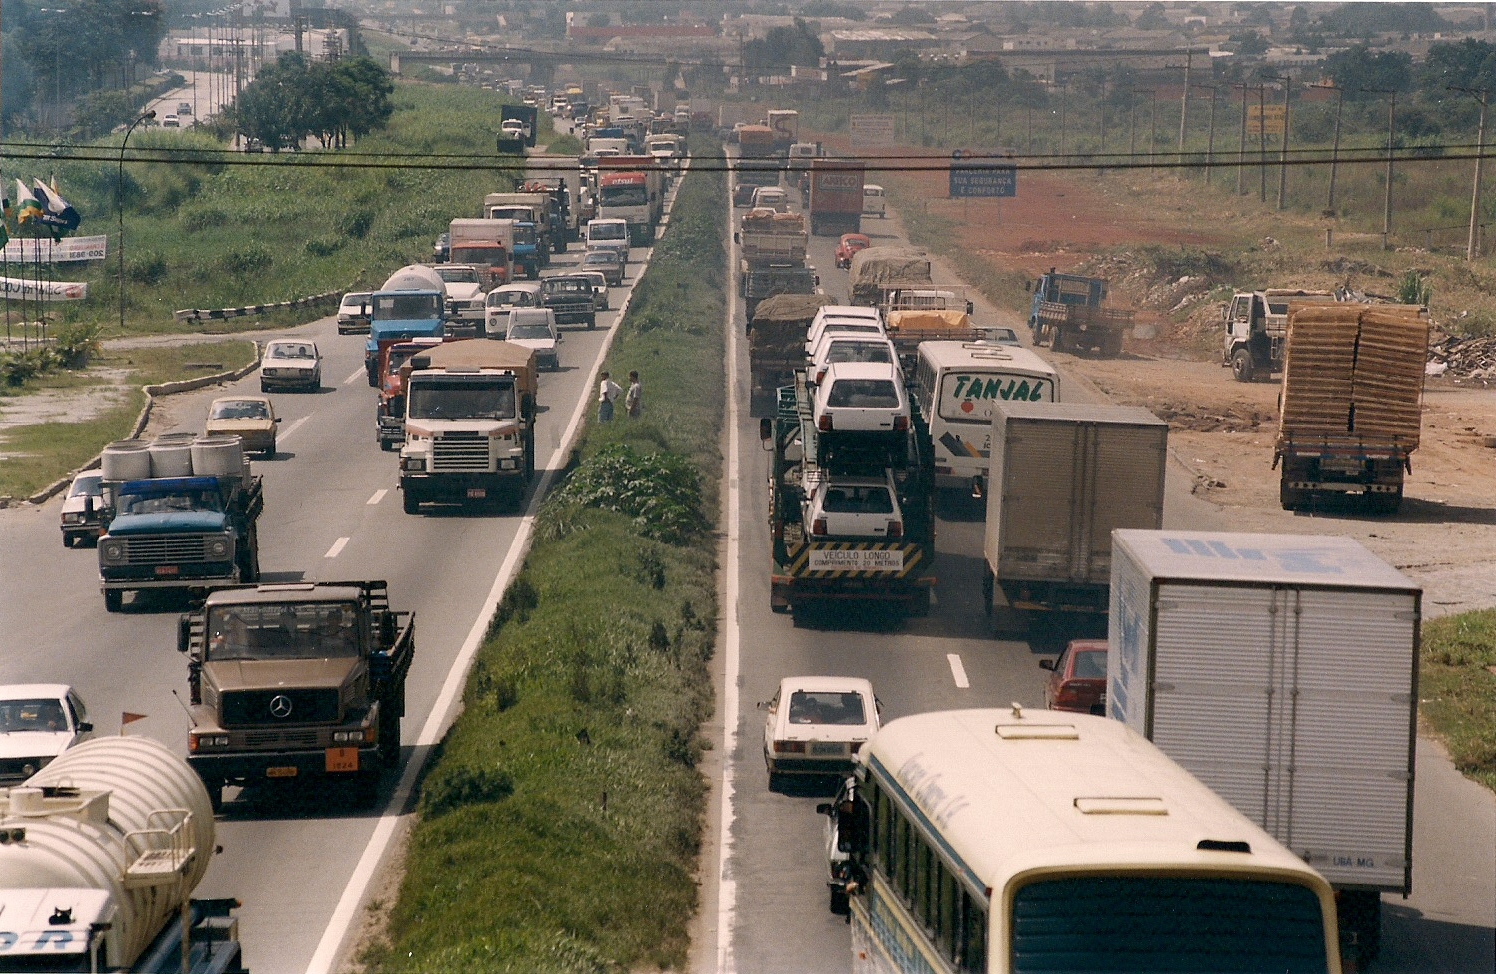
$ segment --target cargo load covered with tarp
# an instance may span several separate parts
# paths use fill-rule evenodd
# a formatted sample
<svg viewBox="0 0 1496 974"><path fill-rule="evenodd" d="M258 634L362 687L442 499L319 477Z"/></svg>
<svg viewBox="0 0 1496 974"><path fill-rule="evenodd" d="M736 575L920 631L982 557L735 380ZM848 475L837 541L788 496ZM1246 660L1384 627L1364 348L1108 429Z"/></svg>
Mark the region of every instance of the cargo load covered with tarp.
<svg viewBox="0 0 1496 974"><path fill-rule="evenodd" d="M926 287L932 284L930 259L926 253L918 249L899 247L867 247L853 256L849 273L852 303L875 307L881 306L885 291L898 288Z"/></svg>

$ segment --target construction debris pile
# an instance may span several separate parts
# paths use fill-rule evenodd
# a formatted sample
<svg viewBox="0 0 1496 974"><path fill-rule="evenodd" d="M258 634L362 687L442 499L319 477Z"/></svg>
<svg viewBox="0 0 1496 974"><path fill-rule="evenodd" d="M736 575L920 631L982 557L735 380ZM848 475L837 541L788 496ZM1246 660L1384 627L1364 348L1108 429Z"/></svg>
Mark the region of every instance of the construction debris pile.
<svg viewBox="0 0 1496 974"><path fill-rule="evenodd" d="M1496 336L1464 337L1445 335L1436 332L1431 338L1426 369L1426 375L1481 379L1496 379Z"/></svg>

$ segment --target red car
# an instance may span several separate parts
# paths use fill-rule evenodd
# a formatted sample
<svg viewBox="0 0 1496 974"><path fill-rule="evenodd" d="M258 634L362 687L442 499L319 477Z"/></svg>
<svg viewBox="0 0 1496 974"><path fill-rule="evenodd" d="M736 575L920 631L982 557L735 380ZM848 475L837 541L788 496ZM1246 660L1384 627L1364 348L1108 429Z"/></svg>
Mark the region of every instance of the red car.
<svg viewBox="0 0 1496 974"><path fill-rule="evenodd" d="M841 236L839 244L835 254L835 263L838 268L849 269L854 254L872 245L869 237L860 233L849 233Z"/></svg>
<svg viewBox="0 0 1496 974"><path fill-rule="evenodd" d="M1102 715L1106 713L1107 661L1108 640L1084 639L1071 641L1056 660L1040 660L1040 668L1054 671L1045 687L1045 704L1048 709Z"/></svg>

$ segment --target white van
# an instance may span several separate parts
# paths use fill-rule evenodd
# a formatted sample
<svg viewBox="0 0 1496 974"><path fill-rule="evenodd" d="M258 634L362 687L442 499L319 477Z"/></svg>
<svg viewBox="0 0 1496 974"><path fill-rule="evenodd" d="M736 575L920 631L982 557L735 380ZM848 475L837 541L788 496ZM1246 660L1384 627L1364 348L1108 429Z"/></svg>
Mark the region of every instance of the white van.
<svg viewBox="0 0 1496 974"><path fill-rule="evenodd" d="M864 184L863 215L876 215L881 218L886 218L886 197L884 187L874 184Z"/></svg>
<svg viewBox="0 0 1496 974"><path fill-rule="evenodd" d="M590 220L586 227L586 250L605 249L616 249L622 252L627 263L630 236L627 220L622 218L603 218Z"/></svg>
<svg viewBox="0 0 1496 974"><path fill-rule="evenodd" d="M503 340L507 332L509 315L514 309L540 307L540 282L521 282L498 287L488 293L485 300L485 334L487 338Z"/></svg>

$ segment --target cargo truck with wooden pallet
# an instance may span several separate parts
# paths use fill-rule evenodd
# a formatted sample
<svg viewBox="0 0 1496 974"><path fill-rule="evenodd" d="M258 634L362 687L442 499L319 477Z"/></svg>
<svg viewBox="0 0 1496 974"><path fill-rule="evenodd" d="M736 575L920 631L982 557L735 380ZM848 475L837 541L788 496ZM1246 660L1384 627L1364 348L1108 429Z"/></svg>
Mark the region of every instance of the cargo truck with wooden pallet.
<svg viewBox="0 0 1496 974"><path fill-rule="evenodd" d="M1280 501L1285 510L1302 510L1327 499L1358 498L1367 513L1394 514L1402 502L1405 474L1411 471L1411 455L1419 445L1422 397L1429 328L1426 310L1418 306L1339 303L1296 307L1289 316L1279 422L1273 464L1281 468Z"/></svg>

